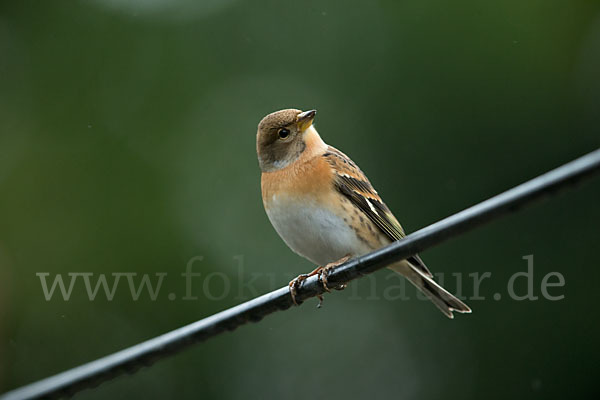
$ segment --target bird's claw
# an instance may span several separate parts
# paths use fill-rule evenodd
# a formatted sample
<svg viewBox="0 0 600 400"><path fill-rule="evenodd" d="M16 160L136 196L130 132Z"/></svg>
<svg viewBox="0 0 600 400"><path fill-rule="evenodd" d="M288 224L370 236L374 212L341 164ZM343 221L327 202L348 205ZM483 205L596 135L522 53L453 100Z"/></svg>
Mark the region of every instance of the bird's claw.
<svg viewBox="0 0 600 400"><path fill-rule="evenodd" d="M308 278L310 276L307 274L301 274L288 283L288 288L289 286L290 295L294 304L298 307L299 304L296 299L297 291L300 286L301 286L302 282Z"/></svg>
<svg viewBox="0 0 600 400"><path fill-rule="evenodd" d="M344 263L350 259L350 255L347 255L339 260L328 264L323 267L318 267L309 274L301 274L291 281L290 281L288 285L292 301L295 305L299 305L296 299L298 289L299 289L303 281L314 275L318 275L318 279L321 283L325 291L330 292L328 280L328 275L330 270ZM333 289L342 290L347 287L346 282L335 286ZM317 297L319 301L317 308L321 307L323 303L323 296L318 293Z"/></svg>
<svg viewBox="0 0 600 400"><path fill-rule="evenodd" d="M331 292L329 287L328 276L330 271L336 267L344 263L350 259L350 255L347 255L339 260L328 264L325 266L320 268L318 272L319 276L319 280L324 288L327 292ZM335 286L334 289L338 290L342 290L346 288L348 284L344 283Z"/></svg>
<svg viewBox="0 0 600 400"><path fill-rule="evenodd" d="M319 295L315 296L319 299L319 302L317 306L317 308L321 308L324 300L323 296L319 294Z"/></svg>

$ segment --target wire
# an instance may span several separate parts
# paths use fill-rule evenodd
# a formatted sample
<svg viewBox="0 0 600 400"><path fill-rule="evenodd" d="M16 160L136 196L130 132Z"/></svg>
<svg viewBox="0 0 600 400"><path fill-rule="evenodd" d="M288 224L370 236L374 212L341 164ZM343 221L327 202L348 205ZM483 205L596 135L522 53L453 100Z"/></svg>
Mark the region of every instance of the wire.
<svg viewBox="0 0 600 400"><path fill-rule="evenodd" d="M70 396L86 388L90 388L125 373L134 373L143 366L148 366L161 359L181 351L194 343L203 341L249 322L256 322L276 311L288 309L293 303L287 286L274 291L175 330L91 362L14 390L0 396L0 400L51 398ZM560 167L411 234L403 239L371 253L351 260L332 270L328 276L329 285L334 286L345 283L382 268L393 262L404 259L524 206L539 198L556 193L559 189L568 187L600 171L600 148ZM299 302L323 293L323 288L316 275L304 281L298 291L296 298Z"/></svg>

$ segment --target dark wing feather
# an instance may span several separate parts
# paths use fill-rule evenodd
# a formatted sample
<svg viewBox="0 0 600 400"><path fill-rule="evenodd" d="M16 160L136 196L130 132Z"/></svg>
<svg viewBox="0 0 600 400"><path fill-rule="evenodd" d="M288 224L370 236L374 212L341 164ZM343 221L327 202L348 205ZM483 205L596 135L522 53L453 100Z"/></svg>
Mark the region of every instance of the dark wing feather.
<svg viewBox="0 0 600 400"><path fill-rule="evenodd" d="M392 241L400 240L406 236L402 227L390 210L385 204L375 190L365 175L352 160L343 153L330 146L324 156L333 168L335 175L335 186L337 190L345 196L357 207L376 225L378 229ZM427 276L431 277L432 275L418 255L407 258L409 262Z"/></svg>

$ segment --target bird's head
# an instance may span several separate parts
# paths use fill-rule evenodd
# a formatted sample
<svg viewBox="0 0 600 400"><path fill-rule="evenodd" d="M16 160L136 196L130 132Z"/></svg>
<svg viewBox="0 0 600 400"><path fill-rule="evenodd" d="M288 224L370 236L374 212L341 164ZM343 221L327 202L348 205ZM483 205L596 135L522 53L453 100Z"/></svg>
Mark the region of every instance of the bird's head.
<svg viewBox="0 0 600 400"><path fill-rule="evenodd" d="M316 110L312 110L303 112L296 109L287 109L271 113L264 117L258 125L257 138L257 151L260 167L263 172L268 172L277 170L285 167L298 159L307 147L307 133L318 136L312 125L314 119L316 114Z"/></svg>

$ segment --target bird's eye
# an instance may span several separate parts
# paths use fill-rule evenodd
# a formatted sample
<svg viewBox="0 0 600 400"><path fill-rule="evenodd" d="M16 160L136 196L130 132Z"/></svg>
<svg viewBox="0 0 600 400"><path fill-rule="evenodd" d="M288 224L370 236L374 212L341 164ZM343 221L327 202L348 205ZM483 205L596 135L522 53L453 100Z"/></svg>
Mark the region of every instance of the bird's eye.
<svg viewBox="0 0 600 400"><path fill-rule="evenodd" d="M280 128L278 132L279 138L284 139L288 137L290 133L290 131L289 130L285 128Z"/></svg>

